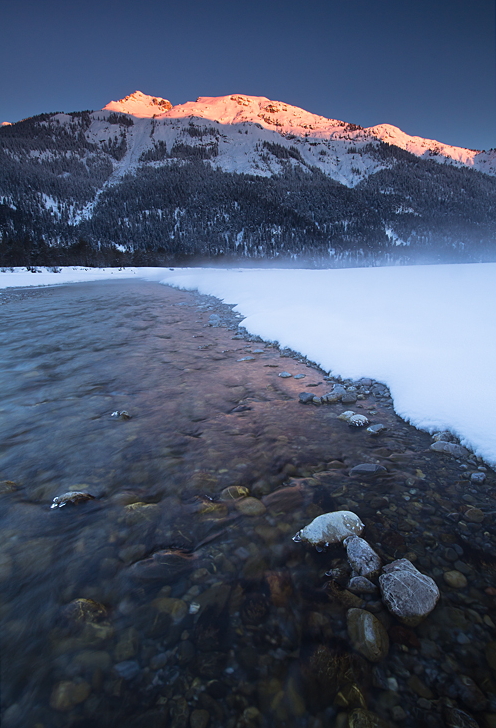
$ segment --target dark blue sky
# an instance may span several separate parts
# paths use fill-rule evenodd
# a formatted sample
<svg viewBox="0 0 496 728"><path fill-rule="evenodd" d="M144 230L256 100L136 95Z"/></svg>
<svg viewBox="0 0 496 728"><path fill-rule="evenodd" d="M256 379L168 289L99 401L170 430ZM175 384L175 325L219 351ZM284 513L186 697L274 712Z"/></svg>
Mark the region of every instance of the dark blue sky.
<svg viewBox="0 0 496 728"><path fill-rule="evenodd" d="M263 0L173 0L86 0L77 3L70 0L5 0L1 6L0 83L0 120L13 121L47 111L97 109L138 89L149 94L165 97L175 104L203 97L239 93L263 96L293 104L322 115L368 126L388 122L410 133L469 148L496 148L496 81L494 0Z"/></svg>

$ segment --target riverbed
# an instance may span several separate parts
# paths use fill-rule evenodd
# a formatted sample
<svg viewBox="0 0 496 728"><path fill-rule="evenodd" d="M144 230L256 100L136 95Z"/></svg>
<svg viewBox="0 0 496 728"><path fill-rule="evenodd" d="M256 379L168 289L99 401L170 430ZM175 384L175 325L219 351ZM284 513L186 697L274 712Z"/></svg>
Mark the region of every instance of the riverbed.
<svg viewBox="0 0 496 728"><path fill-rule="evenodd" d="M301 391L324 395L336 382L299 354L247 335L237 314L214 298L134 280L85 283L34 290L7 290L0 295L1 334L0 473L1 515L2 725L64 728L68 726L206 728L369 726L445 726L451 709L466 712L481 726L496 726L496 650L494 616L496 588L494 473L475 457L458 459L429 450L432 439L396 416L388 389L372 380L344 381L354 403L300 404ZM433 613L416 629L400 628L375 595L356 598L385 625L391 642L388 657L374 665L352 648L346 628L346 612L350 605L339 591L347 580L345 552L339 545L321 553L291 538L320 513L345 508L357 513L365 524L364 536L385 562L406 557L438 583L442 598ZM385 427L379 436L349 425L338 417L350 408ZM360 463L381 464L386 470L372 480L349 474ZM51 508L54 497L79 491L93 497L61 508ZM463 577L452 587L443 575L454 570ZM475 510L483 516L474 522L467 513Z"/></svg>

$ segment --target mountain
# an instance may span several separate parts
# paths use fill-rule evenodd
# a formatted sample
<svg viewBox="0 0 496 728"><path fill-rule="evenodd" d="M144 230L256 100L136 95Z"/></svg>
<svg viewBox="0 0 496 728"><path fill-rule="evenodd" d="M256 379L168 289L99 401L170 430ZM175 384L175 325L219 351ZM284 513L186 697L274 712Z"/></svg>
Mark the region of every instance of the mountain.
<svg viewBox="0 0 496 728"><path fill-rule="evenodd" d="M319 116L282 102L238 94L221 97L204 97L175 107L167 100L136 92L97 111L45 114L0 127L0 265L47 259L58 261L159 262L225 256L250 258L311 259L318 264L393 261L494 259L496 252L496 151L469 150L411 136L388 124L368 128Z"/></svg>

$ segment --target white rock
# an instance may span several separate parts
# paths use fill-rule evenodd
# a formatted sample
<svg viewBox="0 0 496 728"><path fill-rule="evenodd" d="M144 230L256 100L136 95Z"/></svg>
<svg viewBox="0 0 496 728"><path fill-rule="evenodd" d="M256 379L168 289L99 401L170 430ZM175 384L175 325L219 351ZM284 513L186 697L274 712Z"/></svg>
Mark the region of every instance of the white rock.
<svg viewBox="0 0 496 728"><path fill-rule="evenodd" d="M408 626L416 626L433 610L440 596L439 590L434 580L418 571L408 559L399 559L383 567L383 573L379 578L379 582L383 601L391 613Z"/></svg>
<svg viewBox="0 0 496 728"><path fill-rule="evenodd" d="M348 511L337 511L320 515L296 534L293 540L298 541L304 541L312 544L316 546L323 546L327 544L342 542L346 538L353 535L358 535L363 531L364 525L355 513Z"/></svg>
<svg viewBox="0 0 496 728"><path fill-rule="evenodd" d="M356 575L367 577L373 576L381 569L381 559L366 541L358 536L354 535L346 538L344 542L347 552L347 557L350 564Z"/></svg>

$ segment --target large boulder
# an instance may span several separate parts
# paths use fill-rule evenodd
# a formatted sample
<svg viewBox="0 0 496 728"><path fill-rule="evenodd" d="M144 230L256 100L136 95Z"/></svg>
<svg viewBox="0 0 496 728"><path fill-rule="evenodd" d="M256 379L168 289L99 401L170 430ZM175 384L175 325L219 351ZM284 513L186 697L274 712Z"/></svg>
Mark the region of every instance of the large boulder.
<svg viewBox="0 0 496 728"><path fill-rule="evenodd" d="M298 541L304 541L316 546L321 547L334 543L340 543L346 538L353 535L358 535L364 530L364 525L358 516L352 512L348 511L335 511L318 516L309 524L302 529L295 535L293 540Z"/></svg>
<svg viewBox="0 0 496 728"><path fill-rule="evenodd" d="M434 580L418 571L408 559L399 559L383 567L383 572L379 578L379 583L382 595L382 600L391 613L408 626L416 626L434 609L440 596L439 590Z"/></svg>

